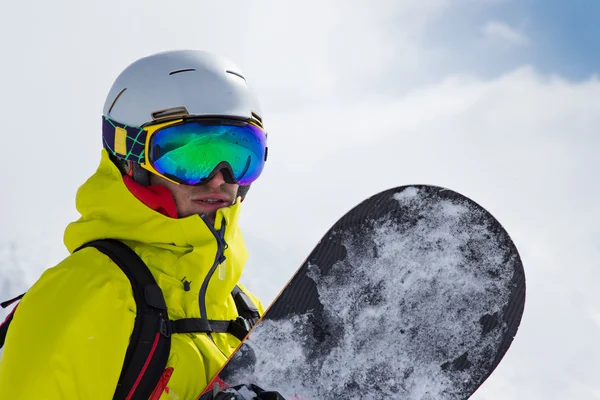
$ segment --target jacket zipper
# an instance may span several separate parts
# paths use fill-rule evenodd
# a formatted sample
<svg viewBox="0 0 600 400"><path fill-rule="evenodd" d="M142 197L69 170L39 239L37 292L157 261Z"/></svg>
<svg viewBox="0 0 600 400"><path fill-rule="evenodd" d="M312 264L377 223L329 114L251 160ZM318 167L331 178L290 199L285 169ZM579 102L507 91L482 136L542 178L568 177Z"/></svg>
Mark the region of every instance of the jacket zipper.
<svg viewBox="0 0 600 400"><path fill-rule="evenodd" d="M206 293L210 280L214 274L219 265L226 261L226 257L223 252L229 247L224 238L225 234L226 222L223 218L223 223L221 228L218 232L203 213L200 216L217 240L217 251L213 265L209 271L201 286L199 294L199 305L201 318L208 319L207 315L205 297L206 299ZM207 333L208 336L214 344L214 340L211 333Z"/></svg>

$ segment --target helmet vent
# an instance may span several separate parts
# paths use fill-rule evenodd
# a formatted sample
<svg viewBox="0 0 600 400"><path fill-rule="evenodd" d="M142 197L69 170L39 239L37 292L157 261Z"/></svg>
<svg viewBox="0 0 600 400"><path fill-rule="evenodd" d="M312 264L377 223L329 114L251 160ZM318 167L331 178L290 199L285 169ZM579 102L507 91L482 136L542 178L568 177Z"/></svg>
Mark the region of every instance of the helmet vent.
<svg viewBox="0 0 600 400"><path fill-rule="evenodd" d="M262 129L263 126L262 119L258 114L253 111L251 111L251 119L257 123Z"/></svg>
<svg viewBox="0 0 600 400"><path fill-rule="evenodd" d="M189 113L184 105L179 107L175 107L167 109L159 110L152 112L151 114L153 121L169 120L172 119L183 118L189 116Z"/></svg>
<svg viewBox="0 0 600 400"><path fill-rule="evenodd" d="M176 70L169 73L169 75L173 75L178 73L187 72L195 71L197 69L193 68L190 68L186 69Z"/></svg>
<svg viewBox="0 0 600 400"><path fill-rule="evenodd" d="M239 73L235 72L236 71L226 70L225 72L239 77L245 81L246 81L245 77Z"/></svg>
<svg viewBox="0 0 600 400"><path fill-rule="evenodd" d="M127 89L128 88L123 88L118 94L112 103L108 111L109 116L116 103L120 97Z"/></svg>

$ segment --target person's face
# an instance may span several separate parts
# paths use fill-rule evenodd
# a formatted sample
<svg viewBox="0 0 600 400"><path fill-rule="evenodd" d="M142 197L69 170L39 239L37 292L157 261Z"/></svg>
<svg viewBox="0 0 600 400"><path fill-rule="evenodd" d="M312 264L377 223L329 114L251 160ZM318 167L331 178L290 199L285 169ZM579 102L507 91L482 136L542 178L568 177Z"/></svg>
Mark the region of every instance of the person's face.
<svg viewBox="0 0 600 400"><path fill-rule="evenodd" d="M216 211L220 208L232 205L236 198L239 185L226 183L221 170L214 175L212 179L200 186L193 186L181 184L176 184L156 175L151 174L149 184L163 186L169 189L173 196L175 201L179 217L183 218L189 216L196 214L205 214L213 225L216 215Z"/></svg>

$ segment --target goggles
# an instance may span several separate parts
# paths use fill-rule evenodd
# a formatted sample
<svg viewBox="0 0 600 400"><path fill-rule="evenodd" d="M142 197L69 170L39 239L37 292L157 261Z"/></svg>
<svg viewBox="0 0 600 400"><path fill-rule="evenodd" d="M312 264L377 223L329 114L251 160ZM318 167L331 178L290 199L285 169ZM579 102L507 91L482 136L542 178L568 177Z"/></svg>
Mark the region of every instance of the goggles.
<svg viewBox="0 0 600 400"><path fill-rule="evenodd" d="M221 118L206 117L193 119L181 119L139 127L125 126L103 115L103 137L104 147L116 157L136 162L143 168L174 183L193 185L197 185L209 180L219 171L224 171L223 175L228 183L236 183L242 185L249 185L258 178L262 171L267 157L266 134L263 129L251 121Z"/></svg>

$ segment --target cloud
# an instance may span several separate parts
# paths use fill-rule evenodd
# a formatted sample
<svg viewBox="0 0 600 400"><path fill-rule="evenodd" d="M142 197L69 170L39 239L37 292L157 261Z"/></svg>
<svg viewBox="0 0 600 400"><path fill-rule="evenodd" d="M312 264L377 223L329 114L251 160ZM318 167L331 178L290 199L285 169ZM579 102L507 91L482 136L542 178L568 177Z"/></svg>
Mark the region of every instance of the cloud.
<svg viewBox="0 0 600 400"><path fill-rule="evenodd" d="M600 281L600 274L595 267L598 254L594 238L599 238L600 209L596 204L600 189L586 183L594 180L594 151L600 144L595 134L600 118L590 107L600 98L600 83L596 78L575 84L556 76L542 75L527 66L491 80L482 80L468 75L449 77L436 84L417 89L399 97L373 97L357 101L354 107L330 107L300 114L292 110L276 116L273 129L281 135L273 135L270 164L260 182L256 183L245 205L245 236L262 238L264 246L256 241L248 271L252 278L251 286L261 293L274 295L287 278L283 270L293 272L321 236L344 212L369 195L392 186L413 183L428 183L449 187L468 195L492 212L510 232L521 252L528 280L528 298L522 326L513 347L499 369L473 399L536 399L593 398L586 385L599 390L592 375L600 356L595 344L600 328L591 316L596 315L600 297L592 282ZM564 365L570 365L573 372L565 375ZM293 123L303 120L311 122L309 126Z"/></svg>
<svg viewBox="0 0 600 400"><path fill-rule="evenodd" d="M530 40L526 35L515 28L511 27L508 23L500 21L488 21L482 28L482 32L485 38L489 40L504 43L515 46L522 46L530 44Z"/></svg>

